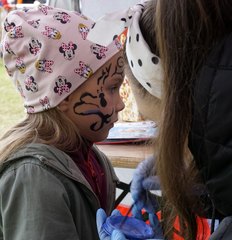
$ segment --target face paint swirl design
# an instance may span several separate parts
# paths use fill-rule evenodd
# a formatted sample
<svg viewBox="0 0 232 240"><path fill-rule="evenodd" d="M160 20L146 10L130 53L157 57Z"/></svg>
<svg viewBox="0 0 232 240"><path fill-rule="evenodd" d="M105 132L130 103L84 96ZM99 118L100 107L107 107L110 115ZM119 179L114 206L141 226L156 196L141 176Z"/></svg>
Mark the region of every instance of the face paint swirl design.
<svg viewBox="0 0 232 240"><path fill-rule="evenodd" d="M89 130L92 132L99 132L101 131L106 132L113 125L109 125L117 120L118 105L120 102L119 89L124 77L124 60L121 54L119 57L115 58L113 62L110 62L99 69L98 73L91 78L77 95L78 95L72 106L72 111L75 115L87 117L76 120L80 123L79 126L84 126L84 129Z"/></svg>
<svg viewBox="0 0 232 240"><path fill-rule="evenodd" d="M105 93L101 93L100 92L99 97L86 92L87 93L82 94L80 98L80 102L77 102L73 107L75 114L83 116L96 115L100 118L99 121L100 122L93 122L95 123L91 124L90 129L93 131L97 131L101 129L104 125L109 123L114 112L114 110L109 114L105 114L100 111L100 107L99 105L95 103L97 98L99 99L100 103L101 106L102 104L102 99L100 95ZM92 105L97 107L98 109L89 110L82 112L77 112L77 108L83 105ZM104 103L104 105L106 104L108 103Z"/></svg>
<svg viewBox="0 0 232 240"><path fill-rule="evenodd" d="M90 110L82 113L78 113L76 114L84 116L93 115L98 115L100 119L100 121L98 122L93 122L95 123L91 124L90 129L94 131L97 131L101 129L104 125L104 124L108 124L109 123L114 112L114 111L113 109L111 114L103 114L101 111L97 110Z"/></svg>
<svg viewBox="0 0 232 240"><path fill-rule="evenodd" d="M123 57L119 57L117 60L117 65L115 66L115 70L113 74L112 73L111 77L117 74L121 75L123 79L124 75L124 61Z"/></svg>
<svg viewBox="0 0 232 240"><path fill-rule="evenodd" d="M106 107L107 106L107 102L105 98L105 95L102 89L102 87L100 92L100 94L98 89L98 91L100 100L100 104L102 107Z"/></svg>

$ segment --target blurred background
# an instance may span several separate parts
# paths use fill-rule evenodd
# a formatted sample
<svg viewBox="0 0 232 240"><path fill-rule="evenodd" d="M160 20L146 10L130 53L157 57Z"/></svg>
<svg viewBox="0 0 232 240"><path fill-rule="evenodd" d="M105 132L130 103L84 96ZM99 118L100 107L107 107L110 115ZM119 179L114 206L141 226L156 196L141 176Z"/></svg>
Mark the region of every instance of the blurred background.
<svg viewBox="0 0 232 240"><path fill-rule="evenodd" d="M81 12L85 15L95 20L103 15L103 14L115 11L124 9L135 4L136 3L140 1L138 0L36 0L38 1L32 0L0 0L1 5L8 11L14 8L30 7L34 2L38 2L55 7Z"/></svg>

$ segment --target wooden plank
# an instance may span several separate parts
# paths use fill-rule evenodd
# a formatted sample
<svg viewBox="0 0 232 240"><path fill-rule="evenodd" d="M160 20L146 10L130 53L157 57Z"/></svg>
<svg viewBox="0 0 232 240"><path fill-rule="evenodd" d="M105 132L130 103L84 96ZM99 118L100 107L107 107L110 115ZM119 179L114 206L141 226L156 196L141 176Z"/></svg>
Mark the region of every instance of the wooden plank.
<svg viewBox="0 0 232 240"><path fill-rule="evenodd" d="M147 157L152 155L154 150L152 146L147 144L114 144L110 145L97 145L100 150L109 158L112 163L113 167L132 168L136 168L139 163Z"/></svg>

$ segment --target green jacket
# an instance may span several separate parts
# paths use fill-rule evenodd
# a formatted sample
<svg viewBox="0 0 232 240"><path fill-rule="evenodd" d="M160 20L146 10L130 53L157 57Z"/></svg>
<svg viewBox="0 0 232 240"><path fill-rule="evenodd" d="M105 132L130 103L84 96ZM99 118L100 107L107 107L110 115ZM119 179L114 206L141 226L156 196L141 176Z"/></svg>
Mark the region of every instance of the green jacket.
<svg viewBox="0 0 232 240"><path fill-rule="evenodd" d="M97 232L95 219L96 211L100 206L98 199L85 179L79 169L68 155L54 147L41 144L31 144L19 151L7 160L0 168L0 212L1 216L0 221L0 239L9 240L99 240ZM111 165L105 155L94 146L94 149L106 173L108 194L107 198L108 200L107 212L110 213L114 206L116 183L118 180Z"/></svg>

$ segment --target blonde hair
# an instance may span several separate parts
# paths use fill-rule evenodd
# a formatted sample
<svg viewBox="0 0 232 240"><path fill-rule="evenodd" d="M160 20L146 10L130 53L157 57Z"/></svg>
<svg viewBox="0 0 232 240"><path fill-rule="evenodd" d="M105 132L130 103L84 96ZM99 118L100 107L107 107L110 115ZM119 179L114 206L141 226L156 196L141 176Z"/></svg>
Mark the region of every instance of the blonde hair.
<svg viewBox="0 0 232 240"><path fill-rule="evenodd" d="M28 114L24 120L14 126L10 129L1 137L0 142L0 163L4 162L10 155L14 153L21 148L30 143L39 143L51 145L63 151L69 152L74 151L80 148L82 143L82 139L76 126L57 108L54 108L47 111L32 114Z"/></svg>

